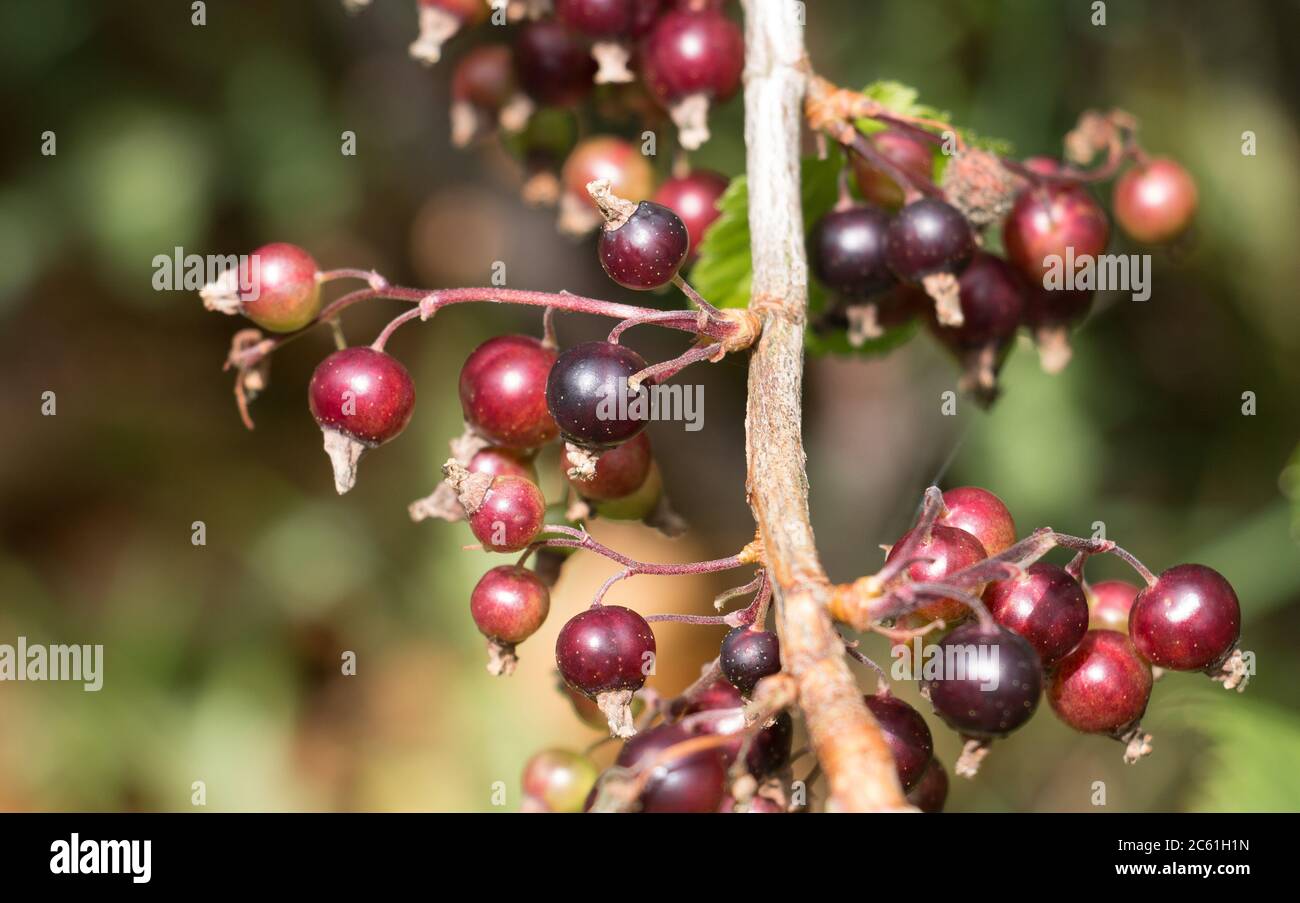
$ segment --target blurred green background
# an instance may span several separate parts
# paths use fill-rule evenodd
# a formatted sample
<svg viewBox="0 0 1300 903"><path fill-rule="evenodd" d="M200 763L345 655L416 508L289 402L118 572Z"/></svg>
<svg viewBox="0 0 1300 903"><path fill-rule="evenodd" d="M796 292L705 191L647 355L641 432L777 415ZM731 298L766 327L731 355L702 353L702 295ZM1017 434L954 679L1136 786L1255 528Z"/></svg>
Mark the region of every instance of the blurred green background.
<svg viewBox="0 0 1300 903"><path fill-rule="evenodd" d="M466 602L485 563L463 525L410 524L404 505L432 488L460 419L453 380L466 353L489 334L539 327L535 314L463 307L402 330L389 346L417 376L421 402L403 439L365 458L357 490L337 498L304 397L307 376L331 345L321 332L276 354L270 390L255 403L256 432L241 428L221 362L237 322L203 312L195 293L152 290L156 253L242 253L271 240L302 244L326 267L373 267L405 285L483 285L495 260L507 261L510 286L620 296L584 244L557 235L551 212L525 209L505 155L452 151L447 126L449 63L426 71L405 56L416 23L412 2L384 0L353 18L335 1L209 2L206 26L192 26L189 2L18 0L0 5L0 109L6 123L0 171L0 642L104 643L104 690L89 694L73 683L0 683L0 809L190 809L192 781L205 781L209 809L490 810L495 781L515 809L520 765L537 747L594 743L552 686L553 635L612 569L580 555L565 570L547 626L526 645L514 680L491 679ZM1201 186L1198 241L1175 258L1156 252L1153 297L1143 305L1107 297L1078 337L1074 362L1059 378L1041 374L1031 347L1017 348L1004 372L1006 395L991 414L940 415L939 395L956 381L954 366L924 336L883 359L821 359L809 364L807 428L815 523L830 574L843 581L875 569L929 481L984 484L1004 497L1021 525L1090 533L1095 521L1156 570L1190 559L1219 568L1237 587L1260 670L1243 697L1194 676L1172 674L1157 684L1145 726L1157 737L1154 757L1126 768L1117 743L1070 733L1044 707L1030 727L997 746L976 782L954 779L949 810L1091 810L1092 781L1105 780L1109 810L1300 810L1300 552L1292 496L1300 496L1300 467L1284 473L1300 437L1300 262L1293 220L1300 203L1296 110L1300 83L1289 38L1300 30L1300 3L1110 2L1105 27L1092 26L1090 2L812 2L808 4L809 47L817 69L844 85L896 78L976 131L1011 139L1019 155L1053 152L1082 109L1122 107L1141 117L1144 145L1182 160ZM636 527L599 525L597 535L639 559L682 561L730 554L752 535L743 489L743 360L693 373L707 388L705 429L684 435L676 423L651 428L671 494L694 530L671 543ZM661 625L659 690L678 691L715 652L722 630ZM707 612L720 581L636 578L612 597L643 611ZM744 166L738 102L715 115L714 138L694 161L735 174ZM381 302L347 316L348 336L367 342L398 308ZM682 339L645 330L632 340L651 359L672 355ZM559 325L564 344L598 336L602 323L566 316ZM1090 578L1124 575L1117 561L1096 560ZM949 767L958 744L931 719ZM357 676L340 675L341 651L357 652ZM339 154L343 130L357 133L357 156ZM44 391L57 393L57 416L40 416ZM1244 130L1257 133L1258 155L1241 155ZM56 133L57 155L39 153L44 131ZM207 545L191 545L191 524L206 523ZM452 61L491 29L452 44ZM1245 391L1259 399L1255 417L1240 413Z"/></svg>

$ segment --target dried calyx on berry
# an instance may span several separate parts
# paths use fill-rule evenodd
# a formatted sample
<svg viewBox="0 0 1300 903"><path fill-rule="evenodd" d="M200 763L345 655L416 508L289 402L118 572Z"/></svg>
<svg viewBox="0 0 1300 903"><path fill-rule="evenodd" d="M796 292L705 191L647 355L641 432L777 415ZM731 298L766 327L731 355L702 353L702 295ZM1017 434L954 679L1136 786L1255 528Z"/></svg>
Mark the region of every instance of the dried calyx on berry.
<svg viewBox="0 0 1300 903"><path fill-rule="evenodd" d="M630 707L633 694L643 686L649 673L653 672L656 647L655 638L649 624L639 614L624 607L599 605L574 615L561 629L556 642L556 661L559 672L570 687L594 700L606 716L612 736L629 737L636 733Z"/></svg>
<svg viewBox="0 0 1300 903"><path fill-rule="evenodd" d="M585 186L606 221L598 239L598 255L602 266L611 279L625 288L641 291L658 289L667 286L675 279L690 250L689 234L682 220L669 208L649 200L635 204L612 193L608 179L600 179Z"/></svg>
<svg viewBox="0 0 1300 903"><path fill-rule="evenodd" d="M443 473L465 511L472 532L487 550L499 552L522 551L534 541L542 529L546 506L540 490L530 481L517 476L472 473L453 458L443 465Z"/></svg>
<svg viewBox="0 0 1300 903"><path fill-rule="evenodd" d="M960 326L963 321L957 278L970 260L976 249L975 237L970 225L960 211L943 201L930 197L922 197L907 204L890 223L886 241L886 261L897 277L903 281L921 285L934 301L936 318L944 326Z"/></svg>
<svg viewBox="0 0 1300 903"><path fill-rule="evenodd" d="M494 675L509 675L514 672L518 659L514 648L542 627L549 610L549 592L543 581L533 572L521 567L503 565L490 570L479 580L471 594L471 614L478 628L488 639L489 660L487 668Z"/></svg>

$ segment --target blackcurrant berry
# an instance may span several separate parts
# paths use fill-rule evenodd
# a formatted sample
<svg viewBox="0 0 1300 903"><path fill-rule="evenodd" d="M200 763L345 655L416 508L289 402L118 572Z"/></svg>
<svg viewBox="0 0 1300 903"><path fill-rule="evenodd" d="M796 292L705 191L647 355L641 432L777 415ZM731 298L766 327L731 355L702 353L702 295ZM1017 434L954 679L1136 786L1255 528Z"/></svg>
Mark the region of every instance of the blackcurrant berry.
<svg viewBox="0 0 1300 903"><path fill-rule="evenodd" d="M934 336L959 352L987 347L1002 347L1014 337L1022 319L1028 288L1022 276L1001 258L981 251L976 253L958 280L960 305L964 321L958 327L939 323L931 306L927 318L927 324Z"/></svg>
<svg viewBox="0 0 1300 903"><path fill-rule="evenodd" d="M989 556L997 555L1015 543L1017 538L1016 528L1011 513L999 497L985 489L970 486L951 489L943 493L943 500L946 511L938 521L945 525L966 531L978 538Z"/></svg>
<svg viewBox="0 0 1300 903"><path fill-rule="evenodd" d="M777 772L789 763L792 751L794 731L793 721L788 713L782 712L767 726L759 730L754 736L745 759L745 768L756 778L761 779ZM733 762L743 748L743 739L737 737L734 742L723 750L728 754L727 763Z"/></svg>
<svg viewBox="0 0 1300 903"><path fill-rule="evenodd" d="M526 24L518 35L514 46L515 66L520 85L538 103L545 106L569 107L579 105L591 92L596 71L596 64L584 43L575 32L558 21L538 20Z"/></svg>
<svg viewBox="0 0 1300 903"><path fill-rule="evenodd" d="M927 142L901 130L891 128L874 133L867 138L877 151L891 163L917 182L928 183L933 179L933 146ZM856 183L864 198L871 202L890 209L896 209L904 203L904 190L889 176L859 155L853 153L850 157Z"/></svg>
<svg viewBox="0 0 1300 903"><path fill-rule="evenodd" d="M717 679L692 694L690 698L674 700L669 712L671 717L678 720L687 715L700 712L739 708L745 705L745 699L737 688L726 680Z"/></svg>
<svg viewBox="0 0 1300 903"><path fill-rule="evenodd" d="M1118 580L1109 580L1091 584L1087 587L1090 609L1089 629L1103 629L1128 633L1129 614L1139 590L1133 584Z"/></svg>
<svg viewBox="0 0 1300 903"><path fill-rule="evenodd" d="M705 749L678 756L669 753L670 748L691 739L692 734L679 725L669 724L652 728L627 741L614 763L623 769L650 768L652 773L639 799L642 812L713 812L717 810L725 793L726 773L724 762L717 749Z"/></svg>
<svg viewBox="0 0 1300 903"><path fill-rule="evenodd" d="M1153 680L1150 666L1141 659L1128 636L1112 630L1093 630L1088 632L1076 649L1060 662L1047 689L1049 703L1059 718L1075 730L1087 733L1103 733L1119 736L1141 718L1149 701Z"/></svg>
<svg viewBox="0 0 1300 903"><path fill-rule="evenodd" d="M1137 241L1154 244L1163 243L1178 237L1189 227L1197 209L1198 195L1196 184L1185 168L1169 158L1156 158L1127 170L1115 184L1113 199L1114 214L1121 227Z"/></svg>
<svg viewBox="0 0 1300 903"><path fill-rule="evenodd" d="M535 754L526 763L522 778L525 811L564 813L574 813L583 811L584 802L593 789L598 776L598 769L588 757L573 751L561 749L548 749Z"/></svg>
<svg viewBox="0 0 1300 903"><path fill-rule="evenodd" d="M924 683L936 712L951 728L968 737L986 739L1008 734L1027 722L1036 710L1042 690L1042 673L1037 653L1026 640L1003 628L986 630L977 622L957 627L939 642L943 675Z"/></svg>
<svg viewBox="0 0 1300 903"><path fill-rule="evenodd" d="M1045 276L1051 269L1064 267L1069 259L1076 261L1076 268L1084 257L1094 257L1105 251L1109 236L1109 225L1106 215L1085 189L1077 184L1053 182L1033 186L1022 191L1004 223L1003 242L1008 258L1038 287L1043 286Z"/></svg>
<svg viewBox="0 0 1300 903"><path fill-rule="evenodd" d="M656 650L655 639L649 624L637 613L621 606L598 606L579 612L564 625L557 638L556 655L559 671L570 686L592 698L614 691L634 691L642 687L653 664L653 657Z"/></svg>
<svg viewBox="0 0 1300 903"><path fill-rule="evenodd" d="M542 528L546 505L540 490L531 481L515 476L495 476L478 504L472 511L467 507L467 520L474 535L489 551L502 552L520 551L533 542Z"/></svg>
<svg viewBox="0 0 1300 903"><path fill-rule="evenodd" d="M887 289L895 280L885 260L885 248L890 216L878 208L861 205L828 213L817 222L809 236L808 249L811 268L818 279L831 290L843 296L854 298L864 298Z"/></svg>
<svg viewBox="0 0 1300 903"><path fill-rule="evenodd" d="M648 393L643 385L636 395L629 390L628 379L647 367L645 360L634 351L622 345L597 341L578 345L563 352L551 368L546 388L546 399L552 417L565 437L579 445L598 446L614 445L631 439L644 428L648 415L647 405Z"/></svg>
<svg viewBox="0 0 1300 903"><path fill-rule="evenodd" d="M526 456L517 450L493 447L489 447L476 452L466 466L470 473L481 473L493 476L514 476L528 480L534 484L538 484L538 475L532 459Z"/></svg>
<svg viewBox="0 0 1300 903"><path fill-rule="evenodd" d="M984 594L984 601L990 612L999 623L1027 640L1038 653L1042 666L1048 669L1074 649L1087 631L1088 609L1085 595L1077 580L1058 565L1040 561L1028 566L1020 576L990 583Z"/></svg>
<svg viewBox="0 0 1300 903"><path fill-rule="evenodd" d="M1233 651L1240 634L1241 614L1236 594L1229 582L1215 570L1201 565L1186 564L1173 567L1161 573L1154 585L1144 589L1137 595L1129 614L1129 633L1139 653L1154 665L1177 671L1209 670L1217 666Z"/></svg>
<svg viewBox="0 0 1300 903"><path fill-rule="evenodd" d="M674 11L660 17L643 42L641 60L643 78L651 94L672 113L679 128L679 141L690 151L708 140L707 115L709 104L729 99L739 88L744 65L744 42L740 28L720 12L708 9L701 11Z"/></svg>
<svg viewBox="0 0 1300 903"><path fill-rule="evenodd" d="M900 279L917 284L927 276L942 273L958 274L966 265L976 249L973 231L964 216L954 207L940 200L926 197L904 206L889 224L886 243L886 259L889 266Z"/></svg>
<svg viewBox="0 0 1300 903"><path fill-rule="evenodd" d="M936 524L931 529L929 537L921 542L910 556L916 559L905 569L905 573L915 582L941 582L946 577L986 558L986 551L978 539L970 533L953 527ZM951 597L928 601L915 611L927 620L942 619L950 624L970 614L970 609L963 603ZM886 564L896 559L912 534L910 530L893 545L886 559ZM982 587L972 589L972 594L978 595Z"/></svg>
<svg viewBox="0 0 1300 903"><path fill-rule="evenodd" d="M272 332L289 332L302 328L315 319L321 308L321 295L317 277L318 265L307 252L295 245L286 243L272 243L259 248L246 258L239 270L239 295L241 312L260 327Z"/></svg>
<svg viewBox="0 0 1300 903"><path fill-rule="evenodd" d="M690 249L687 256L688 265L697 256L707 230L720 216L718 204L729 184L727 177L718 172L698 168L687 175L670 178L661 185L652 200L673 210L685 224L690 240Z"/></svg>
<svg viewBox="0 0 1300 903"><path fill-rule="evenodd" d="M723 640L719 659L721 668L728 681L744 694L750 695L761 678L778 673L781 669L779 642L775 633L742 625L730 631Z"/></svg>
<svg viewBox="0 0 1300 903"><path fill-rule="evenodd" d="M546 400L546 380L558 355L535 338L519 335L506 335L489 339L474 350L464 363L459 376L459 394L466 422L478 433L495 444L513 448L529 448L545 444L556 437L558 430L548 410Z"/></svg>
<svg viewBox="0 0 1300 903"><path fill-rule="evenodd" d="M617 225L610 223L601 231L598 241L598 253L600 261L607 274L619 285L634 290L658 289L671 283L686 259L690 246L690 238L684 223L671 209L650 201L642 201L627 220Z"/></svg>
<svg viewBox="0 0 1300 903"><path fill-rule="evenodd" d="M488 668L493 674L508 674L513 672L516 661L513 650L515 645L524 641L541 627L549 611L549 592L540 578L531 571L518 566L504 565L490 569L480 579L471 594L471 615L480 632L489 639L490 662Z"/></svg>
<svg viewBox="0 0 1300 903"><path fill-rule="evenodd" d="M561 455L561 464L572 487L585 498L597 501L621 499L634 493L645 484L654 462L648 435L643 432L626 442L601 452L596 463L594 476L590 479L579 479L567 475L573 463L567 450Z"/></svg>
<svg viewBox="0 0 1300 903"><path fill-rule="evenodd" d="M924 718L908 703L888 693L882 694L864 696L866 704L882 731L895 763L900 783L905 791L912 789L921 778L933 756L933 738Z"/></svg>
<svg viewBox="0 0 1300 903"><path fill-rule="evenodd" d="M377 446L399 435L410 420L415 403L415 386L405 367L393 357L367 347L350 347L332 353L317 366L309 384L309 407L320 427L336 430L368 446Z"/></svg>
<svg viewBox="0 0 1300 903"><path fill-rule="evenodd" d="M917 807L921 812L928 813L942 812L947 797L949 784L946 770L937 758L932 758L917 783L907 795L908 802Z"/></svg>

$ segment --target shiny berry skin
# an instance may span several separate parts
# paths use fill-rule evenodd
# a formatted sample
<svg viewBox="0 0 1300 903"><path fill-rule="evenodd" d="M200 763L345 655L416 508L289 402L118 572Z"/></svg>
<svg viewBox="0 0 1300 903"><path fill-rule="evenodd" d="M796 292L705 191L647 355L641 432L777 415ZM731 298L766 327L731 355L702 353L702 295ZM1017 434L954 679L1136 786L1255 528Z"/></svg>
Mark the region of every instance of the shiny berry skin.
<svg viewBox="0 0 1300 903"><path fill-rule="evenodd" d="M925 680L930 700L940 718L963 736L984 739L1006 735L1027 722L1036 710L1042 690L1042 673L1037 653L1026 640L1003 628L987 632L976 622L955 628L938 643L945 661L961 661L965 666L963 670L943 674L941 679Z"/></svg>
<svg viewBox="0 0 1300 903"><path fill-rule="evenodd" d="M722 672L728 681L745 695L752 693L759 680L780 671L781 666L779 642L775 633L743 626L730 631L723 640L719 659Z"/></svg>
<svg viewBox="0 0 1300 903"><path fill-rule="evenodd" d="M637 0L555 0L555 16L568 27L594 38L612 38L621 36L631 31L636 13Z"/></svg>
<svg viewBox="0 0 1300 903"><path fill-rule="evenodd" d="M466 517L474 535L489 551L502 552L520 551L534 541L544 524L545 502L539 489L531 481L515 476L497 476L493 480L479 507Z"/></svg>
<svg viewBox="0 0 1300 903"><path fill-rule="evenodd" d="M636 290L658 289L671 283L686 259L690 248L689 234L682 220L668 207L649 201L641 201L629 218L615 229L602 228L598 240L598 255L603 268L614 281L625 288Z"/></svg>
<svg viewBox="0 0 1300 903"><path fill-rule="evenodd" d="M1153 683L1151 668L1138 654L1129 638L1122 633L1109 630L1094 630L1088 632L1077 648L1060 662L1047 689L1048 701L1059 718L1075 730L1087 733L1121 734L1141 718L1147 707Z"/></svg>
<svg viewBox="0 0 1300 903"><path fill-rule="evenodd" d="M598 446L614 445L631 439L644 428L648 412L640 418L632 407L639 397L630 392L627 379L648 366L643 357L627 347L607 342L595 341L574 346L561 354L550 371L546 387L546 399L552 417L565 437L579 445ZM639 393L647 394L643 385Z"/></svg>
<svg viewBox="0 0 1300 903"><path fill-rule="evenodd" d="M755 735L745 759L745 768L755 777L761 779L777 772L789 763L792 750L794 732L793 721L788 713L782 712L774 719L772 724L759 730ZM731 746L723 748L729 755L727 762L733 761L743 747L743 740L738 738Z"/></svg>
<svg viewBox="0 0 1300 903"><path fill-rule="evenodd" d="M1087 587L1090 607L1090 629L1102 629L1118 631L1127 634L1130 610L1139 591L1138 587L1128 582L1117 580L1109 580L1091 584Z"/></svg>
<svg viewBox="0 0 1300 903"><path fill-rule="evenodd" d="M985 489L967 486L954 488L942 493L946 512L938 521L942 524L964 530L978 538L989 556L997 555L1015 543L1017 538L1016 528L1011 513L999 497Z"/></svg>
<svg viewBox="0 0 1300 903"><path fill-rule="evenodd" d="M331 354L316 367L309 385L309 407L319 426L335 429L366 445L377 446L399 435L411 418L415 401L415 385L405 367L394 358L383 352L362 346L342 349Z"/></svg>
<svg viewBox="0 0 1300 903"><path fill-rule="evenodd" d="M495 114L511 100L517 89L511 48L501 44L489 44L475 47L459 59L454 70L451 85L452 99L462 101L488 113Z"/></svg>
<svg viewBox="0 0 1300 903"><path fill-rule="evenodd" d="M718 204L729 184L728 177L711 170L697 169L687 175L670 178L663 183L653 197L654 201L674 211L685 225L690 239L690 249L687 256L687 264L693 261L697 255L706 232L720 215Z"/></svg>
<svg viewBox="0 0 1300 903"><path fill-rule="evenodd" d="M495 476L503 476L508 475L522 478L538 484L538 474L532 460L516 450L493 447L489 447L476 452L466 466L470 473L483 473Z"/></svg>
<svg viewBox="0 0 1300 903"><path fill-rule="evenodd" d="M885 260L886 237L891 216L878 208L862 205L827 213L815 225L808 239L809 261L814 274L826 287L843 296L854 298L864 298L887 289L895 280Z"/></svg>
<svg viewBox="0 0 1300 903"><path fill-rule="evenodd" d="M922 715L908 703L889 694L877 694L864 697L866 704L882 731L895 763L900 783L905 791L912 789L921 778L933 756L933 737Z"/></svg>
<svg viewBox="0 0 1300 903"><path fill-rule="evenodd" d="M740 85L744 60L743 36L739 27L720 12L707 10L702 12L672 11L660 18L643 42L641 59L644 79L649 90L664 106L670 106L690 95L702 94L714 100L726 100L736 93Z"/></svg>
<svg viewBox="0 0 1300 903"><path fill-rule="evenodd" d="M558 429L547 408L545 391L548 374L557 358L557 353L531 336L507 335L492 338L478 346L469 356L462 367L459 379L459 393L465 420L477 433L495 444L511 448L530 448L544 444L557 437Z"/></svg>
<svg viewBox="0 0 1300 903"><path fill-rule="evenodd" d="M1233 650L1240 635L1241 615L1238 599L1231 585L1217 571L1201 565L1183 564L1164 571L1153 585L1142 590L1135 600L1129 614L1129 633L1139 653L1154 665L1177 671L1192 671L1210 669L1220 664Z"/></svg>
<svg viewBox="0 0 1300 903"><path fill-rule="evenodd" d="M871 134L867 139L881 155L916 181L923 183L931 182L933 177L933 145L900 130L890 128ZM895 209L903 205L904 190L890 177L859 155L851 153L850 160L857 185L864 198L883 207Z"/></svg>
<svg viewBox="0 0 1300 903"><path fill-rule="evenodd" d="M976 253L958 280L963 323L956 327L939 324L931 306L927 309L927 324L934 335L948 346L960 350L970 350L990 346L1001 347L1014 337L1023 317L1028 287L1019 272L999 257L981 251Z"/></svg>
<svg viewBox="0 0 1300 903"><path fill-rule="evenodd" d="M652 768L652 776L647 782L639 800L642 812L713 812L717 810L725 793L726 774L724 761L717 749L706 749L670 758L661 758L669 748L691 739L692 734L679 725L667 724L647 730L628 740L614 762L620 768Z"/></svg>
<svg viewBox="0 0 1300 903"><path fill-rule="evenodd" d="M594 136L579 143L564 162L562 180L567 193L582 200L585 205L595 210L595 204L586 189L588 183L599 179L609 180L612 194L636 202L653 195L655 184L654 172L650 163L633 144L623 139L609 136Z"/></svg>
<svg viewBox="0 0 1300 903"><path fill-rule="evenodd" d="M886 261L899 279L910 282L919 282L926 276L942 272L959 274L976 250L974 235L967 220L956 208L940 200L926 197L915 201L902 208L889 225L886 243Z"/></svg>
<svg viewBox="0 0 1300 903"><path fill-rule="evenodd" d="M244 260L239 270L240 294L240 311L262 329L274 332L290 332L301 328L313 320L321 310L321 293L316 277L318 267L313 258L303 249L289 243L272 243L260 247Z"/></svg>
<svg viewBox="0 0 1300 903"><path fill-rule="evenodd" d="M947 797L949 784L946 771L938 759L932 758L916 785L907 794L907 801L917 807L921 812L928 813L942 812Z"/></svg>
<svg viewBox="0 0 1300 903"><path fill-rule="evenodd" d="M619 690L637 690L643 686L656 649L655 639L650 626L639 614L621 606L600 606L585 610L574 616L562 627L556 642L557 665L562 676L572 688L593 698L604 692Z"/></svg>
<svg viewBox="0 0 1300 903"><path fill-rule="evenodd" d="M520 85L533 100L544 106L569 107L579 105L591 92L597 65L584 43L574 31L557 21L540 20L527 23L519 33L514 44L515 68Z"/></svg>
<svg viewBox="0 0 1300 903"><path fill-rule="evenodd" d="M986 551L978 539L967 531L935 523L931 530L929 538L921 542L911 554L912 559L933 559L929 561L915 561L904 570L914 582L941 582L945 577L987 558ZM970 613L969 607L952 597L929 601L915 610L927 620L941 619L949 623L962 619ZM894 544L886 559L887 564L896 559L913 531L909 531ZM971 590L977 596L982 587Z"/></svg>
<svg viewBox="0 0 1300 903"><path fill-rule="evenodd" d="M1020 576L990 583L982 598L990 612L999 623L1027 640L1037 651L1043 668L1049 668L1074 649L1087 631L1089 614L1085 595L1078 581L1058 565L1040 561L1029 566Z"/></svg>
<svg viewBox="0 0 1300 903"><path fill-rule="evenodd" d="M531 570L511 565L502 565L491 569L482 576L471 593L471 614L479 630L488 638L511 644L521 643L542 626L549 611L549 592L541 580Z"/></svg>
<svg viewBox="0 0 1300 903"><path fill-rule="evenodd" d="M1131 168L1120 177L1114 186L1113 207L1116 219L1125 232L1138 241L1153 244L1163 243L1179 237L1190 225L1198 207L1198 193L1196 185L1190 174L1179 164L1169 158L1157 158Z"/></svg>
<svg viewBox="0 0 1300 903"><path fill-rule="evenodd" d="M522 789L525 799L525 810L560 813L565 812L574 813L583 811L584 802L593 789L598 777L598 769L589 758L579 753L562 749L548 749L535 754L526 763L522 778Z"/></svg>
<svg viewBox="0 0 1300 903"><path fill-rule="evenodd" d="M584 498L597 501L621 499L634 493L645 484L654 462L648 435L643 432L628 441L600 453L595 468L595 475L589 480L577 479L566 475L572 461L566 449L561 456L561 464L570 485Z"/></svg>
<svg viewBox="0 0 1300 903"><path fill-rule="evenodd" d="M1031 186L1020 193L1003 225L1003 242L1008 259L1029 278L1035 287L1040 287L1052 265L1048 258L1060 258L1058 265L1062 272L1069 252L1077 262L1084 256L1094 257L1105 251L1109 238L1109 222L1104 212L1084 187L1075 184L1055 182Z"/></svg>

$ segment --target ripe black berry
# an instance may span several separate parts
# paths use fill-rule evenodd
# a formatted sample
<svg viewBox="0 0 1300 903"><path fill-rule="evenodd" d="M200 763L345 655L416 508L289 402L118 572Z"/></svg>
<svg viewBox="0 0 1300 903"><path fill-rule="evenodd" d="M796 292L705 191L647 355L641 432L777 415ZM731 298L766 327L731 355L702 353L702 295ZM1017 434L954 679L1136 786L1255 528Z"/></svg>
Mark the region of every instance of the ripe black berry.
<svg viewBox="0 0 1300 903"><path fill-rule="evenodd" d="M904 701L888 693L865 696L865 703L883 732L896 766L900 783L906 792L915 787L933 756L933 741L931 733L924 719L917 710Z"/></svg>
<svg viewBox="0 0 1300 903"><path fill-rule="evenodd" d="M887 233L886 258L889 266L901 280L919 283L924 277L941 272L958 273L965 267L976 249L973 231L965 218L955 207L934 198L922 198L905 206L891 222Z"/></svg>
<svg viewBox="0 0 1300 903"><path fill-rule="evenodd" d="M1207 670L1219 665L1232 651L1239 637L1241 620L1239 602L1231 584L1216 571L1203 565L1187 564L1172 567L1161 574L1154 585L1143 589L1138 595L1129 614L1129 633L1138 651L1152 664L1178 671Z"/></svg>
<svg viewBox="0 0 1300 903"><path fill-rule="evenodd" d="M946 510L939 520L942 524L966 531L978 538L989 556L997 555L1015 543L1017 538L1016 528L1011 513L999 497L987 490L977 487L957 487L943 493L943 500Z"/></svg>
<svg viewBox="0 0 1300 903"><path fill-rule="evenodd" d="M885 261L886 238L890 217L878 208L861 205L828 213L819 220L809 237L809 256L812 269L817 278L831 290L848 297L863 298L884 290L895 281Z"/></svg>
<svg viewBox="0 0 1300 903"><path fill-rule="evenodd" d="M547 403L552 417L565 437L579 445L601 446L618 444L632 438L644 428L648 415L646 408L647 391L643 385L635 396L628 388L628 378L647 367L645 360L633 350L618 344L597 341L582 344L569 349L560 355L550 372L546 390Z"/></svg>
<svg viewBox="0 0 1300 903"><path fill-rule="evenodd" d="M651 775L639 799L642 812L713 812L717 810L725 793L726 771L723 758L716 747L669 758L668 748L691 739L693 735L680 725L666 724L650 729L627 741L614 763L621 768L651 768Z"/></svg>
<svg viewBox="0 0 1300 903"><path fill-rule="evenodd" d="M984 600L994 618L1001 624L1027 640L1036 650L1044 668L1049 668L1075 648L1086 632L1089 618L1087 602L1081 586L1070 574L1057 565L1041 561L1030 565L1020 576L991 583L984 594Z"/></svg>
<svg viewBox="0 0 1300 903"><path fill-rule="evenodd" d="M958 350L971 350L989 346L1000 347L1013 338L1021 322L1028 288L1022 276L1001 258L984 252L977 252L959 278L959 294L963 321L960 326L940 325L932 310L926 321L934 335L944 343Z"/></svg>
<svg viewBox="0 0 1300 903"><path fill-rule="evenodd" d="M929 537L920 543L912 553L912 558L925 560L916 560L905 569L905 573L915 582L941 582L945 577L987 558L986 551L978 539L964 530L936 523L931 529ZM927 620L942 619L950 624L971 614L969 608L958 600L949 598L928 601L916 609L916 613ZM902 551L913 531L909 531L893 545L886 559L887 563L895 560ZM977 595L982 587L971 591Z"/></svg>
<svg viewBox="0 0 1300 903"><path fill-rule="evenodd" d="M720 655L720 665L723 673L730 683L746 695L752 692L759 680L780 671L781 664L778 638L775 633L743 626L732 629L723 640Z"/></svg>
<svg viewBox="0 0 1300 903"><path fill-rule="evenodd" d="M580 612L565 624L557 637L556 648L557 667L569 686L593 698L605 692L623 690L634 691L643 686L652 665L656 648L654 636L649 624L637 613L621 606L599 606Z"/></svg>
<svg viewBox="0 0 1300 903"><path fill-rule="evenodd" d="M612 448L602 451L597 460L594 476L590 479L579 479L567 475L573 462L567 450L562 454L561 465L571 486L585 498L596 501L605 501L626 498L645 485L653 464L653 456L648 435L642 432L630 440Z"/></svg>
<svg viewBox="0 0 1300 903"><path fill-rule="evenodd" d="M1153 682L1150 666L1139 656L1128 636L1112 630L1094 630L1088 632L1076 649L1060 662L1048 688L1048 700L1058 717L1075 730L1088 733L1103 733L1119 736L1143 716L1150 696Z"/></svg>
<svg viewBox="0 0 1300 903"><path fill-rule="evenodd" d="M516 39L514 48L516 72L521 86L538 103L547 106L574 106L582 102L592 90L596 64L584 43L575 32L558 21L538 20L525 25Z"/></svg>
<svg viewBox="0 0 1300 903"><path fill-rule="evenodd" d="M649 201L642 201L628 219L614 228L602 228L598 242L599 259L608 275L622 287L637 290L657 289L671 283L686 259L690 246L689 234L682 220L668 207Z"/></svg>
<svg viewBox="0 0 1300 903"><path fill-rule="evenodd" d="M906 796L909 802L925 813L942 812L947 797L949 784L946 770L937 758L932 758L918 782Z"/></svg>
<svg viewBox="0 0 1300 903"><path fill-rule="evenodd" d="M1027 722L1037 708L1042 688L1042 673L1037 653L1027 641L1004 628L987 631L977 622L957 627L937 644L942 656L942 677L926 680L924 684L937 714L952 728L967 737L985 739L1008 734Z"/></svg>
<svg viewBox="0 0 1300 903"><path fill-rule="evenodd" d="M465 420L475 431L495 444L513 448L530 448L544 444L555 438L558 431L546 405L546 380L558 355L535 338L521 335L505 335L487 340L472 352L461 369L459 380L459 393Z"/></svg>

